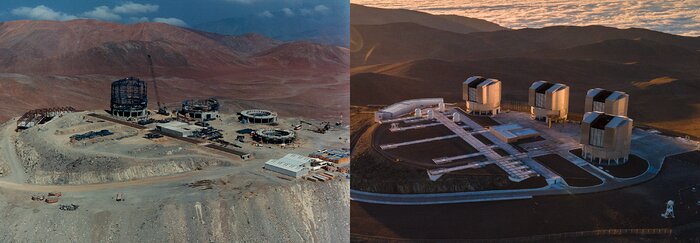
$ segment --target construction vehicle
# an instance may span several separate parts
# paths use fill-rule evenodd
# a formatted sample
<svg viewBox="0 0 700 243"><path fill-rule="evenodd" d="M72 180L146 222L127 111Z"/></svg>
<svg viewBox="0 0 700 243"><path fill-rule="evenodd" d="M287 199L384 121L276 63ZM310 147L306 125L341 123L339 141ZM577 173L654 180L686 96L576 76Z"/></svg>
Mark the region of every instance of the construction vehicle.
<svg viewBox="0 0 700 243"><path fill-rule="evenodd" d="M125 199L123 193L118 193L116 196L115 200L118 202L126 200Z"/></svg>
<svg viewBox="0 0 700 243"><path fill-rule="evenodd" d="M151 76L154 88L158 109L157 114L168 116L170 115L170 114L165 106L161 104L160 99L155 73L151 55L149 54L147 55L148 59L148 62Z"/></svg>
<svg viewBox="0 0 700 243"><path fill-rule="evenodd" d="M80 206L79 205L71 204L69 205L60 205L59 208L60 210L69 211L73 211L78 210L76 209Z"/></svg>
<svg viewBox="0 0 700 243"><path fill-rule="evenodd" d="M329 129L330 131L330 122L325 122L327 121L321 122L320 126L315 125L311 123L301 120L300 121L300 126L302 123L305 124L310 125L316 128L314 129L308 129L311 131L318 132L316 133L325 134Z"/></svg>
<svg viewBox="0 0 700 243"><path fill-rule="evenodd" d="M335 125L337 126L341 126L343 123L343 115L341 114L339 119L336 123Z"/></svg>

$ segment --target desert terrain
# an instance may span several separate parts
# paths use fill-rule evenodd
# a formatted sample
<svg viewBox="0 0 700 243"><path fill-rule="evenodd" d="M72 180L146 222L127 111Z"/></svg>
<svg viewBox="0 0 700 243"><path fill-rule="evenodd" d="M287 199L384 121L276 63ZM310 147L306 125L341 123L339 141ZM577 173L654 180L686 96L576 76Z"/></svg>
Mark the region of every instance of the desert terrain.
<svg viewBox="0 0 700 243"><path fill-rule="evenodd" d="M700 101L696 95L700 90L700 38L681 36L637 28L620 29L602 26L558 26L533 29L527 28L515 30L483 29L474 30L475 26L482 26L483 22L464 18L459 22L466 26L463 31L435 27L434 22L443 20L447 17L403 10L381 10L401 13L402 18L396 19L396 14L389 14L381 21L352 21L351 70L351 101L353 105L381 104L386 105L409 98L444 97L448 103L461 101L460 92L454 92L454 88L472 74L496 78L503 81L503 101L508 102L527 102L527 89L532 82L542 80L561 82L571 86L570 113L581 113L585 94L589 88L594 87L623 91L630 95L629 116L639 125L647 125L676 132L680 135L700 136ZM361 15L364 9L379 11L371 8L357 6L354 14ZM383 92L389 88L393 92Z"/></svg>
<svg viewBox="0 0 700 243"><path fill-rule="evenodd" d="M0 96L0 120L6 120L32 109L59 106L71 106L84 110L103 109L109 105L110 82L131 76L151 81L146 55L152 55L162 103L176 108L183 99L215 96L222 100L229 100L233 103L250 101L276 107L287 115L299 112L319 118L327 114L338 116L340 112L347 110L349 93L348 74L349 52L347 48L306 42L282 42L255 34L228 36L204 32L158 23L143 23L131 25L116 24L91 20L75 20L66 22L48 21L16 21L0 23L0 86L4 91ZM151 100L155 101L153 89L149 89Z"/></svg>
<svg viewBox="0 0 700 243"><path fill-rule="evenodd" d="M239 36L221 35L159 23L119 24L90 20L54 21L24 21L0 22L0 89L0 111L0 212L2 216L0 242L35 242L40 241L75 242L256 242L278 239L289 242L330 241L349 241L349 182L346 174L339 173L334 179L318 183L284 176L263 169L264 162L293 153L307 155L322 148L348 148L349 128L344 125L334 126L324 134L313 132L312 128L296 130L297 140L287 146L259 144L252 141L250 134L240 134L238 130L272 128L293 129L301 120L317 125L324 121L350 120L347 114L349 95L348 73L349 55L347 48L308 42L284 42L253 33ZM184 99L215 97L221 103L220 118L208 123L220 129L228 148L249 153L252 157L246 160L235 154L207 147L212 141L177 139L172 137L146 138L157 125L152 123L144 127L120 123L92 115L108 116L111 82L131 76L147 81L150 112L154 114L158 99L169 109L178 109ZM17 130L18 117L31 109L72 106L78 111L57 116L45 123L23 130ZM278 123L271 125L247 124L240 123L236 113L246 109L267 109L279 114ZM146 55L152 56L160 96L156 97ZM113 134L77 141L74 136L106 129ZM245 137L245 142L238 142L238 135Z"/></svg>

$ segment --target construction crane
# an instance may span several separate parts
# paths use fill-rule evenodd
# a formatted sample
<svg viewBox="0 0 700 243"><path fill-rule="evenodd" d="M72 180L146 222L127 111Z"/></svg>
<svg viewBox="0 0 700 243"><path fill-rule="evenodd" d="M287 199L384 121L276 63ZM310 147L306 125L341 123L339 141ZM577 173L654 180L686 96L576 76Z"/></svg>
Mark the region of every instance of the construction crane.
<svg viewBox="0 0 700 243"><path fill-rule="evenodd" d="M330 123L328 122L321 122L320 126L318 126L309 122L302 120L300 120L300 124L298 125L305 124L315 127L315 129L307 129L321 134L325 134L329 129L330 131ZM296 127L295 128L296 130Z"/></svg>
<svg viewBox="0 0 700 243"><path fill-rule="evenodd" d="M147 55L149 64L150 72L154 88L158 109L157 114L166 115L170 115L165 106L161 104L160 99L158 88L156 80L152 58L150 54Z"/></svg>

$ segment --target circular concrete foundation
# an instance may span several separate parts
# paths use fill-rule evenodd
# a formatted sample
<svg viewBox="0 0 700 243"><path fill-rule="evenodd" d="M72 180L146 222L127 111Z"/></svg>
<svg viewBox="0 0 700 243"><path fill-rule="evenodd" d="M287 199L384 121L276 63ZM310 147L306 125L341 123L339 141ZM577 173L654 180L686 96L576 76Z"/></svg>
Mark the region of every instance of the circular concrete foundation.
<svg viewBox="0 0 700 243"><path fill-rule="evenodd" d="M240 111L240 115L239 119L244 122L258 124L267 124L276 123L277 121L277 114L273 112L266 110L245 110L241 112Z"/></svg>
<svg viewBox="0 0 700 243"><path fill-rule="evenodd" d="M264 143L280 144L287 143L291 143L296 137L295 131L283 129L261 129L254 132L253 136L255 140Z"/></svg>

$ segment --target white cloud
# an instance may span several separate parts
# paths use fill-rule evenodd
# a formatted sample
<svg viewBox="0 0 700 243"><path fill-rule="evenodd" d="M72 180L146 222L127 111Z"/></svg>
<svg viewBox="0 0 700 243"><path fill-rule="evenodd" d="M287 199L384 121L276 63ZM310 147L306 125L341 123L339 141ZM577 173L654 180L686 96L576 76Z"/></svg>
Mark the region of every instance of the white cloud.
<svg viewBox="0 0 700 243"><path fill-rule="evenodd" d="M314 7L314 11L315 11L322 14L326 14L330 12L330 10L327 6L323 5L318 5Z"/></svg>
<svg viewBox="0 0 700 243"><path fill-rule="evenodd" d="M77 16L67 14L59 11L55 11L52 9L43 5L40 5L33 8L29 7L22 7L14 9L11 11L13 15L15 15L37 20L53 20L64 21L68 20L77 19Z"/></svg>
<svg viewBox="0 0 700 243"><path fill-rule="evenodd" d="M99 6L94 9L94 10L83 13L82 16L84 16L90 18L108 21L117 21L121 19L121 16L118 15L112 12L109 7L105 6Z"/></svg>
<svg viewBox="0 0 700 243"><path fill-rule="evenodd" d="M289 8L284 8L283 7L282 12L286 15L284 16L291 17L295 16L295 15L294 11Z"/></svg>
<svg viewBox="0 0 700 243"><path fill-rule="evenodd" d="M139 14L146 13L155 12L159 10L159 5L147 4L143 4L131 2L127 2L123 4L115 7L114 7L112 11L116 13L123 14Z"/></svg>
<svg viewBox="0 0 700 243"><path fill-rule="evenodd" d="M457 0L419 0L415 1L395 0L351 0L354 3L377 7L411 9L437 14L452 14L487 20L511 28L535 28L558 25L603 25L621 28L637 27L690 36L700 36L700 1L657 0L653 1L603 0L568 0L546 1L510 0L473 0L469 1Z"/></svg>
<svg viewBox="0 0 700 243"><path fill-rule="evenodd" d="M157 22L164 23L176 26L185 27L187 27L187 25L183 20L176 18L155 18L154 17L153 22Z"/></svg>
<svg viewBox="0 0 700 243"><path fill-rule="evenodd" d="M271 18L275 16L269 11L265 11L260 13L259 12L258 16L267 18Z"/></svg>

